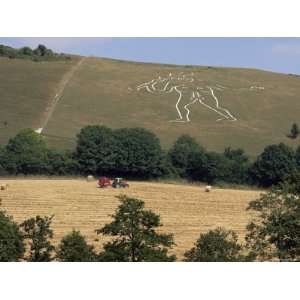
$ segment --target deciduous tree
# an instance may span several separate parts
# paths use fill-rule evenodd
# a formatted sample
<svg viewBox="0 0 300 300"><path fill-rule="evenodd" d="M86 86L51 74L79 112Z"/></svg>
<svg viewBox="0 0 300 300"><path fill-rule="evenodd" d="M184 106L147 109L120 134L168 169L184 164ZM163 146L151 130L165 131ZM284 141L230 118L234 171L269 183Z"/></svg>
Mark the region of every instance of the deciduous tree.
<svg viewBox="0 0 300 300"><path fill-rule="evenodd" d="M15 262L19 260L23 257L24 251L23 237L19 229L18 225L14 222L12 218L7 215L4 211L0 210L0 262Z"/></svg>
<svg viewBox="0 0 300 300"><path fill-rule="evenodd" d="M144 209L144 202L138 199L128 197L124 195L118 197L122 203L117 209L115 215L112 216L113 220L111 223L105 225L103 228L96 230L97 233L114 237L114 239L104 245L104 251L99 255L101 261L128 261L132 262L151 261L175 261L175 255L168 255L168 251L174 243L172 234L167 234L157 233L156 229L162 226L160 222L160 216L149 210Z"/></svg>
<svg viewBox="0 0 300 300"><path fill-rule="evenodd" d="M257 183L262 186L268 186L275 185L279 183L284 181L291 173L295 171L296 167L296 163L295 154L293 149L282 143L276 145L271 145L266 147L261 155L260 154L251 169L251 175L254 180Z"/></svg>
<svg viewBox="0 0 300 300"><path fill-rule="evenodd" d="M274 188L269 192L262 194L260 198L251 202L250 203L248 209L254 211L257 216L247 227L248 232L246 236L247 246L249 248L251 255L260 261L274 260L285 261L300 261L300 200L299 195L291 190L291 186L282 185L282 186Z"/></svg>
<svg viewBox="0 0 300 300"><path fill-rule="evenodd" d="M53 232L51 228L50 228L52 220L54 216L48 217L44 217L36 216L35 218L31 218L23 222L20 226L23 233L24 238L29 244L29 254L25 259L31 262L45 262L53 260L53 252L56 248L51 244L51 240L53 237Z"/></svg>

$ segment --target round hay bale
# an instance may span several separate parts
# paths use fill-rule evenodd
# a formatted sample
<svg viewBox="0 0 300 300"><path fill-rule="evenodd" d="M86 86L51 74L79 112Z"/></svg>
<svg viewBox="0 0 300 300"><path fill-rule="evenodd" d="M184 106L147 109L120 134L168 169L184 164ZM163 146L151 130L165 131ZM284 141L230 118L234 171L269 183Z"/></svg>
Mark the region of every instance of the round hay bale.
<svg viewBox="0 0 300 300"><path fill-rule="evenodd" d="M212 188L210 185L207 185L205 188L205 192L210 192Z"/></svg>
<svg viewBox="0 0 300 300"><path fill-rule="evenodd" d="M87 177L87 181L90 182L95 180L94 176L92 175L88 175Z"/></svg>

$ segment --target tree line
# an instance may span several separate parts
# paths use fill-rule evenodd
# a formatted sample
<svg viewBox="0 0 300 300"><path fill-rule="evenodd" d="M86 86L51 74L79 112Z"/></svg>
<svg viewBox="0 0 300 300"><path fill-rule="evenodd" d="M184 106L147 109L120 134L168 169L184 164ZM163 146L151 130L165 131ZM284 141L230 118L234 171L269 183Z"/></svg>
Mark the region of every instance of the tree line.
<svg viewBox="0 0 300 300"><path fill-rule="evenodd" d="M83 127L77 137L77 143L74 151L57 150L48 147L43 136L30 129L24 129L8 141L7 145L0 147L0 175L84 175L121 176L138 179L169 178L175 179L182 178L189 180L205 182L209 184L223 184L221 183L252 185L267 187L286 181L296 181L300 168L300 146L295 150L282 143L265 147L263 151L253 162L243 149L226 148L223 153L208 151L192 137L188 135L182 135L174 143L170 149L166 150L162 149L160 141L156 135L150 131L142 128L129 128L113 129L103 126L94 125Z"/></svg>
<svg viewBox="0 0 300 300"><path fill-rule="evenodd" d="M173 234L158 233L157 229L161 226L160 216L150 210L146 209L142 200L119 195L120 204L112 217L112 221L100 228L95 230L98 235L111 237L109 241L104 243L101 251L97 252L93 246L88 244L84 236L78 231L74 230L63 237L57 247L52 244L53 234L51 223L54 216L46 217L36 216L18 224L4 211L0 210L0 261L19 261L42 262L52 261L73 262L169 262L178 260L170 251L175 244ZM184 253L183 261L194 262L221 262L254 261L300 261L300 194L293 184L285 183L278 186L267 193L262 194L260 198L251 202L247 209L255 212L255 218L248 224L244 243L239 242L238 236L234 231L223 228L216 228L200 235L192 248Z"/></svg>
<svg viewBox="0 0 300 300"><path fill-rule="evenodd" d="M61 53L57 53L52 50L48 48L44 45L40 44L34 49L31 48L27 46L19 49L3 45L0 45L0 57L7 57L11 59L28 59L32 60L36 62L41 61L62 60L70 60L71 56Z"/></svg>

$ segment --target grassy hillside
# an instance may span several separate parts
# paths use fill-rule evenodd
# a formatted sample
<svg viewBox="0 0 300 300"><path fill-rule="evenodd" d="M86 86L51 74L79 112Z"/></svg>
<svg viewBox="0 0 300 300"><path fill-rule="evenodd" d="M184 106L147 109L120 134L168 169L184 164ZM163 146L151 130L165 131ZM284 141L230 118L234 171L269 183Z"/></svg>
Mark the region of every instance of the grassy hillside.
<svg viewBox="0 0 300 300"><path fill-rule="evenodd" d="M181 134L186 133L192 135L209 150L222 151L226 146L241 147L253 156L258 153L268 144L283 142L296 146L300 141L292 141L286 137L292 123L299 121L300 103L300 77L250 69L180 66L136 63L94 58L86 58L70 78L66 84L43 132L52 146L71 147L75 145L75 136L83 126L91 124L103 124L114 128L123 127L145 127L155 132L161 139L163 146L168 147ZM2 108L0 113L1 121L6 118L13 128L1 129L0 138L3 142L20 127L38 127L44 117L43 112L61 82L64 74L74 62L67 63L63 62L39 63L0 59L0 93ZM184 119L188 113L189 122L173 122L179 115L176 105L180 94L171 87L180 86L181 98L178 108ZM158 78L154 93L144 87L138 91L136 86ZM200 99L193 98L194 93ZM165 86L169 77L169 85ZM221 118L225 120L216 121Z"/></svg>
<svg viewBox="0 0 300 300"><path fill-rule="evenodd" d="M1 105L0 114L0 143L6 143L9 138L14 135L23 128L31 128L36 129L40 127L42 123L50 103L55 95L63 76L78 60L74 58L72 61L46 62L35 62L28 60L16 59L0 58L0 101Z"/></svg>

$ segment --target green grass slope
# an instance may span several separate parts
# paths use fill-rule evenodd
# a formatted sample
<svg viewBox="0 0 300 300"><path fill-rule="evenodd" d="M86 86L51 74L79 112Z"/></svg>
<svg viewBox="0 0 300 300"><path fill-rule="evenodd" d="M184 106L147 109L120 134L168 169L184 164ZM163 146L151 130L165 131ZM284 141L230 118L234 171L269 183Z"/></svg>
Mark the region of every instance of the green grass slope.
<svg viewBox="0 0 300 300"><path fill-rule="evenodd" d="M103 124L113 128L142 126L155 132L161 139L163 146L168 147L180 135L185 133L195 137L202 145L211 150L222 151L227 146L244 148L249 154L254 155L260 152L268 144L283 142L293 145L298 144L298 140L292 141L286 137L292 122L299 122L300 104L299 98L300 92L300 77L250 69L179 66L125 62L114 60L91 58L87 58L69 83L48 124L45 133L49 135L49 139L52 144L64 146L73 146L75 141L74 137L81 127L91 124ZM215 95L219 101L219 105L226 109L238 119L234 121L223 120L215 121L221 116L198 102L188 106L190 112L189 117L191 121L187 123L170 122L178 117L176 106L178 99L178 93L165 93L153 94L144 89L137 91L136 87L141 84L159 76L166 77L171 72L174 77L193 73L194 82L188 84L184 102L198 87L214 86L223 88L214 90ZM206 95L209 104L215 100L210 95ZM252 88L257 86L265 89Z"/></svg>
<svg viewBox="0 0 300 300"><path fill-rule="evenodd" d="M251 69L180 66L138 63L96 58L85 58L80 65L68 78L67 82L63 79L79 59L74 59L70 62L57 62L37 63L19 60L0 59L0 122L7 121L9 126L0 129L0 141L4 142L20 129L26 127L39 128L44 121L57 90L61 94L43 132L48 141L52 145L66 148L75 146L75 136L84 125L101 124L114 128L127 127L144 127L150 129L159 136L164 147L169 147L180 134L188 134L192 135L204 146L210 150L222 151L227 146L244 148L250 155L256 155L268 144L283 142L295 146L299 144L299 140L292 141L286 137L292 123L299 121L300 105L300 77ZM180 95L175 91L171 92L150 93L146 88L137 90L138 85L159 77L167 78L172 73L172 81L166 90L175 85L184 85L179 105L183 116L187 111L184 106L192 101L193 94L199 92L199 97L205 97L204 104L198 101L188 106L190 122L171 122L178 118L177 104ZM235 121L226 120L216 121L222 116L216 112L216 98L219 102L219 106L225 109L238 120ZM164 85L160 83L155 88L162 90ZM209 87L213 89L215 99L210 92Z"/></svg>
<svg viewBox="0 0 300 300"><path fill-rule="evenodd" d="M34 62L29 60L17 59L0 58L0 102L1 106L0 113L0 143L3 144L7 142L9 138L13 136L20 130L24 128L31 128L36 129L40 127L47 112L48 107L56 93L63 75L76 63L77 59L75 58L71 61Z"/></svg>

